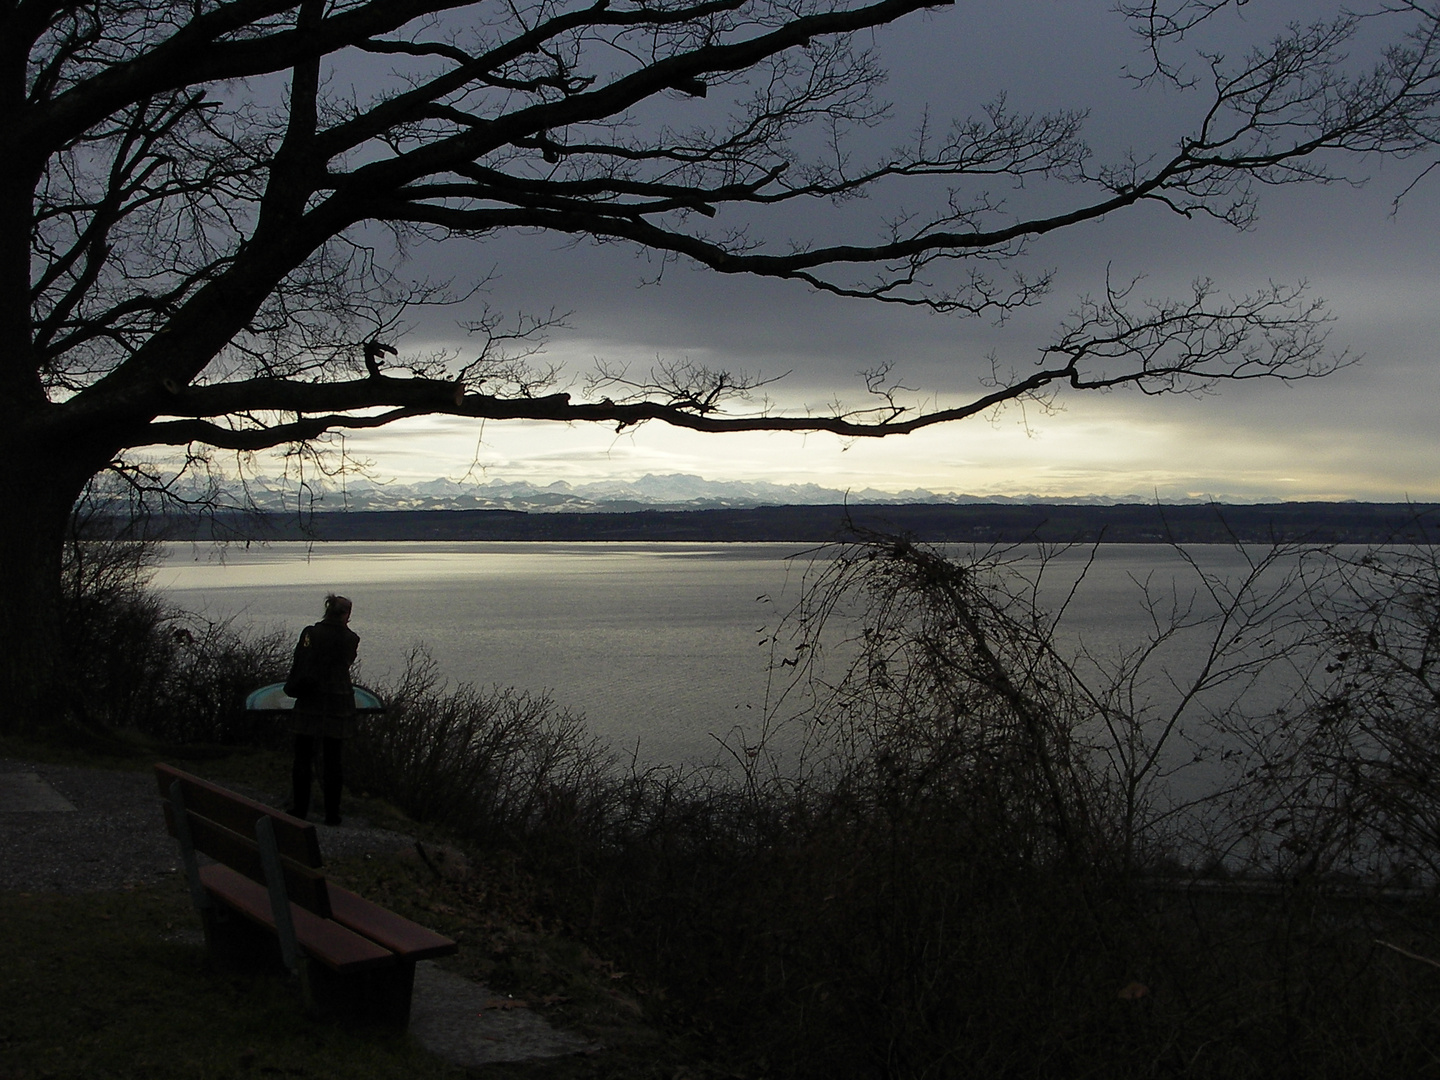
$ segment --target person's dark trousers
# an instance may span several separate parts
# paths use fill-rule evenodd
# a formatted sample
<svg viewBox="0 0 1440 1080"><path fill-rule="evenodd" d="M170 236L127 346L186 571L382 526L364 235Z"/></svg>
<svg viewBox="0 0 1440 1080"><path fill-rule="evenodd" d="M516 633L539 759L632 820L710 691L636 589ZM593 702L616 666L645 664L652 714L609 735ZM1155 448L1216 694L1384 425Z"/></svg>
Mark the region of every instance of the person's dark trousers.
<svg viewBox="0 0 1440 1080"><path fill-rule="evenodd" d="M323 757L322 785L326 822L338 823L343 779L343 739L325 737L321 740ZM315 736L295 735L295 754L292 772L292 791L291 814L304 819L308 814L311 792L312 765L315 746Z"/></svg>

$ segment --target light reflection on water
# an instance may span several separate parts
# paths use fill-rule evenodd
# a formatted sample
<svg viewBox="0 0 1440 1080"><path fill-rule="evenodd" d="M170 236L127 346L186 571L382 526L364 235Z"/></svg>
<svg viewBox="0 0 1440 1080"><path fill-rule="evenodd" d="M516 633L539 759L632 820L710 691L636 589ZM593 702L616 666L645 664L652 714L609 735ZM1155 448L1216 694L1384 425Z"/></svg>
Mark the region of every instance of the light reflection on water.
<svg viewBox="0 0 1440 1080"><path fill-rule="evenodd" d="M424 644L449 680L551 691L557 703L585 714L593 731L625 753L636 750L642 761L698 761L717 750L715 737L758 722L766 701L769 633L797 599L811 567L804 544L444 543L299 543L216 550L184 544L171 545L155 583L179 605L212 618L227 618L292 635L319 617L324 593L338 591L355 601L354 629L362 636L360 680L375 685L399 673L411 648ZM1135 581L1148 579L1167 588L1179 576L1182 597L1193 588L1176 553L1161 545L1102 546L1067 614L1064 635L1102 649L1138 644L1150 623ZM1065 552L1047 569L1042 598L1061 600L1090 552ZM1238 575L1245 567L1244 556L1230 548L1196 549L1207 570Z"/></svg>
<svg viewBox="0 0 1440 1080"><path fill-rule="evenodd" d="M180 605L213 618L232 616L261 628L284 627L290 634L319 617L325 591L342 592L356 602L352 626L361 636L361 680L379 684L400 671L412 646L424 644L450 680L551 691L558 703L585 714L593 731L626 752L638 747L644 760L693 760L713 753L714 739L763 710L769 651L760 645L804 570L785 561L800 545L411 543L401 544L336 543L310 548L300 543L227 550L222 563L210 550L174 545L156 583Z"/></svg>

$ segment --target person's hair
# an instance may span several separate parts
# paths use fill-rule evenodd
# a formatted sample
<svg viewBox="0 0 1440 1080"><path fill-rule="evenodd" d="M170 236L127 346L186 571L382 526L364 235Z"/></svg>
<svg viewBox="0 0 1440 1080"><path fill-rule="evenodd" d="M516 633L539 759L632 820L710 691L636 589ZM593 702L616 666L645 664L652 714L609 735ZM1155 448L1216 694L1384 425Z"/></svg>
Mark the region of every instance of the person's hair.
<svg viewBox="0 0 1440 1080"><path fill-rule="evenodd" d="M346 597L331 593L325 597L325 604L324 617L328 619L342 616L351 612L353 606L351 601Z"/></svg>

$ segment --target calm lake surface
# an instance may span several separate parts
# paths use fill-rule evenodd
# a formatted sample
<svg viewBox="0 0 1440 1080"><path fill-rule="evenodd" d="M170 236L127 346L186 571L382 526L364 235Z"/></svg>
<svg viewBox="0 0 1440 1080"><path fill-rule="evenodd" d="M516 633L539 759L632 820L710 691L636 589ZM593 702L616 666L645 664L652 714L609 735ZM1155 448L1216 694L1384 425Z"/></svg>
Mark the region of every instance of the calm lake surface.
<svg viewBox="0 0 1440 1080"><path fill-rule="evenodd" d="M411 649L424 645L448 680L549 692L559 704L585 715L593 731L620 750L648 762L700 761L714 756L717 738L758 723L767 701L769 637L816 569L804 544L386 543L274 544L250 549L171 544L155 583L177 605L207 617L283 631L288 639L320 616L325 592L341 592L356 603L352 626L362 637L357 681L378 686L400 672ZM1139 641L1149 624L1136 580L1194 589L1174 551L1162 545L1114 545L1101 547L1067 614L1068 631L1101 648ZM1050 566L1048 595L1061 598L1090 553L1072 550ZM1230 548L1196 548L1207 569L1236 575L1246 566L1242 554Z"/></svg>

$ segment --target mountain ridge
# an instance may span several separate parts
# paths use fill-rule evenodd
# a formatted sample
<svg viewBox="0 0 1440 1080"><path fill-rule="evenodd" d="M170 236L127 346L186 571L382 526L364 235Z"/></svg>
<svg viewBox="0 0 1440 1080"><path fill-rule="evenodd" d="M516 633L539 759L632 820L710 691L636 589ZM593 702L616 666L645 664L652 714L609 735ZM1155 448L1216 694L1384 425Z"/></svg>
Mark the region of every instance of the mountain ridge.
<svg viewBox="0 0 1440 1080"><path fill-rule="evenodd" d="M645 474L637 479L596 481L574 484L561 480L543 484L494 478L483 481L443 478L412 482L380 482L365 478L344 478L341 483L321 481L298 484L292 480L260 476L247 481L243 490L222 485L221 494L235 504L247 501L259 509L270 511L336 511L517 510L539 513L622 512L647 508L685 510L814 505L972 505L1124 505L1153 503L1155 497L1136 494L1109 496L1094 493L1074 496L980 495L953 492L939 493L918 487L891 493L871 487L856 490L826 487L818 484L778 484L767 481L711 480L689 473ZM1201 505L1216 501L1208 496L1175 501L1174 505Z"/></svg>

